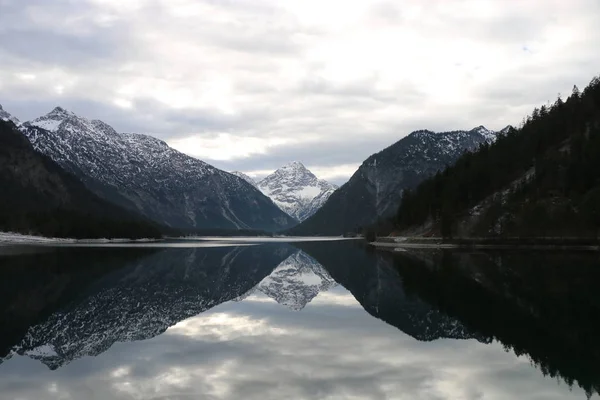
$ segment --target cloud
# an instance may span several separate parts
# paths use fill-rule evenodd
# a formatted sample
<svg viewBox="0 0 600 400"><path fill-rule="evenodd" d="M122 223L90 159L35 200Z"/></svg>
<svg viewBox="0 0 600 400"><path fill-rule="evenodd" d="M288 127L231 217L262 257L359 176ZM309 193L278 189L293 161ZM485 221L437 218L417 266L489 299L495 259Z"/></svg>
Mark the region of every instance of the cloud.
<svg viewBox="0 0 600 400"><path fill-rule="evenodd" d="M35 118L59 104L89 118L101 118L118 130L153 134L197 157L226 169L250 172L272 170L289 161L297 159L342 183L365 158L418 128L441 130L468 129L482 124L494 130L518 123L534 107L569 91L575 83L583 88L598 71L600 32L595 28L600 15L600 4L596 0L507 2L502 0L408 1L401 3L388 1L294 0L283 2L271 0L238 1L222 0L0 0L0 60L0 103L22 120Z"/></svg>

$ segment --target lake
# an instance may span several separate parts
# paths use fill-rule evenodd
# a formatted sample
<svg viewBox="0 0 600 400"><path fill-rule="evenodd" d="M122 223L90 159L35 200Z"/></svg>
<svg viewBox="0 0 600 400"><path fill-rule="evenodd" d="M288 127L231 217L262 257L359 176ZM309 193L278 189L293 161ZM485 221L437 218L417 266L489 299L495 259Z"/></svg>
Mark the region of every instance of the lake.
<svg viewBox="0 0 600 400"><path fill-rule="evenodd" d="M257 245L250 240L127 245L0 247L0 398L9 400L42 399L327 399L600 399L600 291L600 256L596 253L500 251L496 252L422 249L388 252L370 250L357 241L297 242L272 241Z"/></svg>

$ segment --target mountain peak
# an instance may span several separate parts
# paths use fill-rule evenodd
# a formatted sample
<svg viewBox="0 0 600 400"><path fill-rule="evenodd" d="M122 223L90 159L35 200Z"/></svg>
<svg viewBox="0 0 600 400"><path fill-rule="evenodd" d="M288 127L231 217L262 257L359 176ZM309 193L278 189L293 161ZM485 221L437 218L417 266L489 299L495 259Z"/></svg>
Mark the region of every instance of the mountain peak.
<svg viewBox="0 0 600 400"><path fill-rule="evenodd" d="M66 118L68 117L75 116L75 114L74 113L63 108L64 107L57 106L49 113L45 116L53 116Z"/></svg>
<svg viewBox="0 0 600 400"><path fill-rule="evenodd" d="M298 161L293 161L281 167L274 172L273 175L286 176L286 179L294 181L301 179L309 179L316 178L314 174L304 166L304 164Z"/></svg>
<svg viewBox="0 0 600 400"><path fill-rule="evenodd" d="M289 163L280 168L281 169L306 169L306 168L302 162L297 161L293 161Z"/></svg>
<svg viewBox="0 0 600 400"><path fill-rule="evenodd" d="M28 122L30 125L38 127L51 132L56 132L63 123L66 120L74 117L77 118L75 114L57 105L52 111L45 115Z"/></svg>
<svg viewBox="0 0 600 400"><path fill-rule="evenodd" d="M14 123L16 125L20 125L20 121L2 108L2 105L0 105L0 120L6 121L10 121Z"/></svg>
<svg viewBox="0 0 600 400"><path fill-rule="evenodd" d="M498 132L493 131L488 129L485 126L481 125L477 127L476 127L469 132L474 132L479 134L483 136L486 142L491 143L495 141L497 137Z"/></svg>
<svg viewBox="0 0 600 400"><path fill-rule="evenodd" d="M337 187L325 181L320 180L299 161L293 161L276 170L276 171L259 182L257 187L267 196L270 197L277 206L289 215L301 221L314 214L337 188Z"/></svg>
<svg viewBox="0 0 600 400"><path fill-rule="evenodd" d="M515 129L514 128L512 125L508 125L499 132L503 134L504 134L508 133L511 129Z"/></svg>

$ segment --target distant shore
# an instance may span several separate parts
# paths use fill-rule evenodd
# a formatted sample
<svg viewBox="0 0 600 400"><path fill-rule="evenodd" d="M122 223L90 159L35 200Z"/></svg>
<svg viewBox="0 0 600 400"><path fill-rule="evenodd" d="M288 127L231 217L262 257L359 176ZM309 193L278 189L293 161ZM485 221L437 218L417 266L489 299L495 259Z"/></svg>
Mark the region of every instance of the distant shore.
<svg viewBox="0 0 600 400"><path fill-rule="evenodd" d="M558 238L554 237L538 238L457 238L453 239L434 237L382 237L371 243L374 246L380 248L422 248L455 249L467 248L476 249L521 249L544 250L565 250L588 251L600 251L600 240L596 238Z"/></svg>
<svg viewBox="0 0 600 400"><path fill-rule="evenodd" d="M143 238L139 239L115 238L111 239L105 238L85 239L67 238L47 237L35 235L29 235L11 232L0 232L0 245L31 244L41 245L80 244L97 244L120 243L145 243L161 241L162 239Z"/></svg>

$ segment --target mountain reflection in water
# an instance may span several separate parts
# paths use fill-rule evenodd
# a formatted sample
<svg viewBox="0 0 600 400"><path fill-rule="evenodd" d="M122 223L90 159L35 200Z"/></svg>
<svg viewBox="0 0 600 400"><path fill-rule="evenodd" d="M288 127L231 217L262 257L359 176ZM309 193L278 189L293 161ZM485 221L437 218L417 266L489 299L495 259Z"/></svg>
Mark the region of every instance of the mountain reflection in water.
<svg viewBox="0 0 600 400"><path fill-rule="evenodd" d="M240 247L164 248L43 248L27 251L1 251L0 255L0 397L10 399L96 398L100 399L207 398L395 398L453 399L458 398L553 398L558 399L596 397L600 387L600 351L595 342L600 330L596 323L600 314L600 295L594 292L600 261L595 254L473 253L442 251L372 252L353 242L274 243Z"/></svg>

